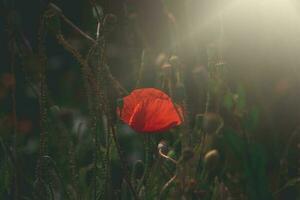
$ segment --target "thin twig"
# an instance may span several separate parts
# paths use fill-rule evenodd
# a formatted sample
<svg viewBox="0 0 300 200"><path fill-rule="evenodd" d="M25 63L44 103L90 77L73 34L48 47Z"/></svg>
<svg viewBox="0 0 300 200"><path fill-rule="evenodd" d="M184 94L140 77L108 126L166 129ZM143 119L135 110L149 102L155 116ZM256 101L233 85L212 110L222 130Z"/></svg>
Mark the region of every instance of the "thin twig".
<svg viewBox="0 0 300 200"><path fill-rule="evenodd" d="M112 133L113 139L115 143L117 150L121 163L121 167L123 168L124 174L124 178L128 185L134 197L134 199L138 200L139 198L136 192L133 187L129 177L127 173L128 169L127 163L126 160L124 160L121 150L120 145L118 139L116 135L115 127L112 126L111 129L112 127Z"/></svg>
<svg viewBox="0 0 300 200"><path fill-rule="evenodd" d="M70 26L81 35L90 41L95 44L96 42L96 40L89 35L83 31L77 26L69 19L62 13L61 9L58 8L55 4L51 3L49 5L52 9L56 10L58 15L62 18L64 22L68 24Z"/></svg>

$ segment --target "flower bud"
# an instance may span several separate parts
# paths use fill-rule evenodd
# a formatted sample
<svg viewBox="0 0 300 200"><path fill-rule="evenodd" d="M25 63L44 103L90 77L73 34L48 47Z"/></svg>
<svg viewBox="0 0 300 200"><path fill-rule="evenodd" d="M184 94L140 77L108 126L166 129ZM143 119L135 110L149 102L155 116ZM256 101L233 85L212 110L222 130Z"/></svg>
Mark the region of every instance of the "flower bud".
<svg viewBox="0 0 300 200"><path fill-rule="evenodd" d="M167 141L161 140L163 141L160 141L157 147L158 149L159 152L160 150L163 154L167 154L169 151L168 146L166 142Z"/></svg>
<svg viewBox="0 0 300 200"><path fill-rule="evenodd" d="M215 149L209 151L205 154L204 158L204 162L206 169L211 169L216 167L218 163L219 159L220 155L219 157L219 152Z"/></svg>

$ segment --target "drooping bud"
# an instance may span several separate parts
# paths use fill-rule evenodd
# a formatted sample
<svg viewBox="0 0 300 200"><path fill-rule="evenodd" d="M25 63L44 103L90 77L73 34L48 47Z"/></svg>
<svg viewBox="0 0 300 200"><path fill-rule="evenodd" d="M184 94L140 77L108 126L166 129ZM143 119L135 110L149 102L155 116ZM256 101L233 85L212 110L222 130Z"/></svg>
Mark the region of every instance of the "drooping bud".
<svg viewBox="0 0 300 200"><path fill-rule="evenodd" d="M160 141L157 147L158 149L158 151L160 151L164 154L168 154L169 151L168 146L166 142L167 141L161 140L163 141Z"/></svg>
<svg viewBox="0 0 300 200"><path fill-rule="evenodd" d="M209 151L205 154L204 158L204 162L206 170L207 169L215 169L218 163L220 155L219 154L218 150L214 149Z"/></svg>

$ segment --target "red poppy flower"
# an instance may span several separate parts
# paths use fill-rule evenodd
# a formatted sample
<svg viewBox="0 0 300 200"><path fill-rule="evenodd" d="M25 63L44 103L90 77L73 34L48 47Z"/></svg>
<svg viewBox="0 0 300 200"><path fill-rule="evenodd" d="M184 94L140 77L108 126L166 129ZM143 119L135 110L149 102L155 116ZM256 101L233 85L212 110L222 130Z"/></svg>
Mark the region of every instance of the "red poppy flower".
<svg viewBox="0 0 300 200"><path fill-rule="evenodd" d="M181 109L173 103L168 95L157 89L151 88L145 88L143 89L137 89L131 92L131 94L123 98L123 104L121 108L118 108L118 114L121 119L133 129L138 132L163 132L169 129L182 123L182 118Z"/></svg>

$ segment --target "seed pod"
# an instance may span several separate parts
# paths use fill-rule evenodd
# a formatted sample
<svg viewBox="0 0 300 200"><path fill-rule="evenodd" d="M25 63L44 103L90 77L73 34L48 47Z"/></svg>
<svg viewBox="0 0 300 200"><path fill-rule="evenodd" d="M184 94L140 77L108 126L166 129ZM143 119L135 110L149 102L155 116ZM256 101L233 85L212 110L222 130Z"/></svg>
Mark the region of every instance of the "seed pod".
<svg viewBox="0 0 300 200"><path fill-rule="evenodd" d="M217 166L219 159L219 154L218 150L214 149L209 151L205 154L204 159L205 168L209 170L211 169L215 169Z"/></svg>

